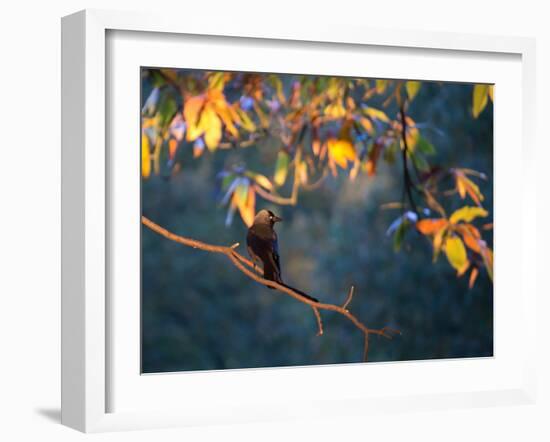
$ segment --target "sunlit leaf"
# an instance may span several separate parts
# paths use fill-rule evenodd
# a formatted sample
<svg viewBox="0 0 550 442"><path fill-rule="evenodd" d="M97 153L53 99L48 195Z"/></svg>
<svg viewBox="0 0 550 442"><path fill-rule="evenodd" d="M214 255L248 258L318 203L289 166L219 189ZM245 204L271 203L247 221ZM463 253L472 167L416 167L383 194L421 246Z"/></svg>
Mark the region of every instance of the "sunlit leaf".
<svg viewBox="0 0 550 442"><path fill-rule="evenodd" d="M465 267L467 267L469 264L465 247L461 239L457 236L451 236L446 239L444 247L445 253L449 262L453 268L459 272L463 272Z"/></svg>
<svg viewBox="0 0 550 442"><path fill-rule="evenodd" d="M480 207L465 206L457 210L451 215L449 220L452 224L456 224L460 221L469 222L478 217L485 217L489 214L486 210Z"/></svg>
<svg viewBox="0 0 550 442"><path fill-rule="evenodd" d="M214 151L218 146L222 136L222 124L220 119L214 110L212 106L206 105L203 110L200 118L199 127L204 134L204 140L207 147L210 151Z"/></svg>
<svg viewBox="0 0 550 442"><path fill-rule="evenodd" d="M209 89L213 90L217 90L219 91L223 90L225 83L225 73L223 72L214 72L210 74L208 79Z"/></svg>
<svg viewBox="0 0 550 442"><path fill-rule="evenodd" d="M237 204L240 215L247 227L249 227L253 224L255 213L255 192L252 186L247 186L247 194L243 204L240 196Z"/></svg>
<svg viewBox="0 0 550 442"><path fill-rule="evenodd" d="M339 100L326 106L324 110L324 114L330 117L335 118L341 118L345 116L346 114L346 110L343 105L342 100Z"/></svg>
<svg viewBox="0 0 550 442"><path fill-rule="evenodd" d="M247 113L238 107L234 109L240 121L240 124L242 128L249 132L253 132L256 130L256 126Z"/></svg>
<svg viewBox="0 0 550 442"><path fill-rule="evenodd" d="M465 175L460 169L456 169L454 173L456 182L456 188L461 198L464 199L467 193L473 201L479 206L484 199L484 197L481 192L478 186Z"/></svg>
<svg viewBox="0 0 550 442"><path fill-rule="evenodd" d="M487 105L488 99L489 85L483 84L475 84L473 92L473 102L472 111L474 118L478 117Z"/></svg>
<svg viewBox="0 0 550 442"><path fill-rule="evenodd" d="M422 234L427 235L431 235L436 233L443 228L447 226L448 223L446 219L438 218L440 219L425 219L421 220L416 223L416 227Z"/></svg>
<svg viewBox="0 0 550 442"><path fill-rule="evenodd" d="M478 230L472 225L468 224L462 224L455 227L460 233L466 246L472 250L477 253L481 253L480 238L480 234Z"/></svg>
<svg viewBox="0 0 550 442"><path fill-rule="evenodd" d="M268 190L272 190L273 189L273 185L269 179L265 176L260 174L249 171L245 174L252 179L259 185L264 188Z"/></svg>
<svg viewBox="0 0 550 442"><path fill-rule="evenodd" d="M414 99L420 89L421 85L421 81L407 81L406 84L407 95L411 101Z"/></svg>
<svg viewBox="0 0 550 442"><path fill-rule="evenodd" d="M332 138L327 140L329 155L332 160L340 167L343 169L347 169L348 161L355 161L356 157L356 152L354 147L352 143L345 139L338 139Z"/></svg>
<svg viewBox="0 0 550 442"><path fill-rule="evenodd" d="M193 141L201 135L202 135L202 130L199 126L199 117L205 103L205 97L201 95L202 96L195 96L188 99L185 103L183 113L184 118L187 125L187 141Z"/></svg>
<svg viewBox="0 0 550 442"><path fill-rule="evenodd" d="M144 133L142 133L141 141L142 146L141 153L142 165L141 169L143 178L147 178L150 176L151 170L150 144L148 136Z"/></svg>
<svg viewBox="0 0 550 442"><path fill-rule="evenodd" d="M289 159L290 161L289 155L286 151L280 150L277 157L275 168L274 178L274 182L277 186L281 186L285 183L288 171Z"/></svg>

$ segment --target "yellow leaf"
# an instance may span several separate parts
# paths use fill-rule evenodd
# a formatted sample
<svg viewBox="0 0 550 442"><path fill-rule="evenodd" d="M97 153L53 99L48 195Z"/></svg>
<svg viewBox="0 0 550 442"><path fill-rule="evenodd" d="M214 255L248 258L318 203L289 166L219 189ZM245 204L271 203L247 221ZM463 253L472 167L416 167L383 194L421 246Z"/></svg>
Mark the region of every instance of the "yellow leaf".
<svg viewBox="0 0 550 442"><path fill-rule="evenodd" d="M490 85L488 91L489 96L491 99L491 101L494 101L494 85Z"/></svg>
<svg viewBox="0 0 550 442"><path fill-rule="evenodd" d="M434 234L443 228L447 225L447 220L440 218L438 219L425 219L421 220L416 223L416 227L422 234L426 235L430 235Z"/></svg>
<svg viewBox="0 0 550 442"><path fill-rule="evenodd" d="M465 267L469 264L465 247L461 239L457 236L453 236L446 239L444 247L447 258L452 267L459 272L463 271Z"/></svg>
<svg viewBox="0 0 550 442"><path fill-rule="evenodd" d="M359 122L363 127L367 133L372 135L374 131L374 128L372 122L368 119L364 117L360 117L359 120Z"/></svg>
<svg viewBox="0 0 550 442"><path fill-rule="evenodd" d="M364 113L368 116L374 119L376 119L387 123L390 121L388 117L383 111L370 107L365 107L367 108L363 108Z"/></svg>
<svg viewBox="0 0 550 442"><path fill-rule="evenodd" d="M386 80L385 80L380 79L376 80L376 89L377 93L382 94L384 93L387 87L388 83L388 81Z"/></svg>
<svg viewBox="0 0 550 442"><path fill-rule="evenodd" d="M215 150L218 146L222 136L222 126L220 118L217 115L212 106L208 105L204 107L201 115L199 125L200 130L205 133L204 139L206 145L210 151Z"/></svg>
<svg viewBox="0 0 550 442"><path fill-rule="evenodd" d="M203 133L199 127L199 118L200 114L205 102L205 97L202 95L199 96L195 96L190 98L185 102L183 114L185 120L187 124L187 141L193 141Z"/></svg>
<svg viewBox="0 0 550 442"><path fill-rule="evenodd" d="M411 100L412 101L417 94L421 86L421 82L417 81L407 81L406 84L407 96L408 94L409 100Z"/></svg>
<svg viewBox="0 0 550 442"><path fill-rule="evenodd" d="M459 194L462 199L464 199L467 193L470 197L476 204L481 205L481 201L483 201L484 197L481 192L479 188L475 183L465 176L463 172L458 169L455 173L456 187Z"/></svg>
<svg viewBox="0 0 550 442"><path fill-rule="evenodd" d="M273 185L269 179L263 175L259 174L254 174L253 178L257 184L263 187L268 190L272 190L273 189Z"/></svg>
<svg viewBox="0 0 550 442"><path fill-rule="evenodd" d="M460 221L469 222L478 217L485 217L489 214L486 210L480 207L472 206L466 206L454 211L449 220L452 224L456 224Z"/></svg>
<svg viewBox="0 0 550 442"><path fill-rule="evenodd" d="M493 254L492 250L485 246L481 248L481 254L488 274L491 280L493 280Z"/></svg>
<svg viewBox="0 0 550 442"><path fill-rule="evenodd" d="M289 162L289 156L287 152L283 150L280 150L277 157L276 164L275 168L274 181L277 186L281 186L285 183L287 175Z"/></svg>
<svg viewBox="0 0 550 442"><path fill-rule="evenodd" d="M149 139L145 133L142 133L142 151L141 155L142 159L142 177L147 179L150 175L151 171L150 144Z"/></svg>
<svg viewBox="0 0 550 442"><path fill-rule="evenodd" d="M488 101L488 96L489 86L485 84L475 84L473 92L473 103L472 110L474 118L476 118L479 116L486 106Z"/></svg>
<svg viewBox="0 0 550 442"><path fill-rule="evenodd" d="M223 122L228 132L233 136L238 138L238 131L235 125L230 111L227 103L224 98L223 100L216 100L213 104L216 112Z"/></svg>
<svg viewBox="0 0 550 442"><path fill-rule="evenodd" d="M235 110L241 122L241 126L247 131L249 132L253 132L256 130L256 126L252 120L250 118L246 112L239 108L236 108Z"/></svg>
<svg viewBox="0 0 550 442"><path fill-rule="evenodd" d="M247 197L244 203L239 201L238 207L240 215L247 227L249 227L253 224L255 213L255 193L252 186L248 186L248 190Z"/></svg>
<svg viewBox="0 0 550 442"><path fill-rule="evenodd" d="M331 117L336 118L341 118L345 116L346 115L346 111L343 105L342 100L338 100L337 102L327 105L324 110L324 114Z"/></svg>
<svg viewBox="0 0 550 442"><path fill-rule="evenodd" d="M339 166L346 170L348 161L354 161L356 158L356 154L355 149L352 143L348 140L331 138L327 141L329 153L330 158Z"/></svg>

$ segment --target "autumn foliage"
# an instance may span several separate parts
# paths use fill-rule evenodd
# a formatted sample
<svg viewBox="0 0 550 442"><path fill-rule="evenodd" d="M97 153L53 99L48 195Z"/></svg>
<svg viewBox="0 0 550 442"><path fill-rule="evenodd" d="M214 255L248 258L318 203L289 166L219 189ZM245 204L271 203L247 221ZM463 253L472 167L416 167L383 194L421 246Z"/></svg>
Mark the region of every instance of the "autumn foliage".
<svg viewBox="0 0 550 442"><path fill-rule="evenodd" d="M176 157L179 149L191 149L195 161L224 149L255 149L260 140L270 137L277 140L279 149L270 170L250 170L244 165L235 166L218 172L221 194L220 202L226 209L226 224L232 224L236 214L247 226L251 225L259 198L280 205L298 205L302 192L312 192L326 180L343 175L353 182L361 173L375 180L380 162L390 163L403 178L402 201L388 201L385 207L400 211L386 232L393 236L394 249L399 252L404 236L415 230L432 244L434 262L442 253L459 277L468 274L471 288L482 270L492 279L493 253L483 235L492 228L491 214L483 205L485 199L477 183L487 179L485 173L456 165L447 169L431 161L438 151L420 126L407 113L410 104L421 91L423 82L245 73L144 69L142 74L149 77L154 87L144 99L142 114L141 170L143 179L160 174L163 167L171 174L181 173ZM477 84L472 86L471 117L476 119L493 99L493 86ZM281 194L286 184L291 187L290 195Z"/></svg>

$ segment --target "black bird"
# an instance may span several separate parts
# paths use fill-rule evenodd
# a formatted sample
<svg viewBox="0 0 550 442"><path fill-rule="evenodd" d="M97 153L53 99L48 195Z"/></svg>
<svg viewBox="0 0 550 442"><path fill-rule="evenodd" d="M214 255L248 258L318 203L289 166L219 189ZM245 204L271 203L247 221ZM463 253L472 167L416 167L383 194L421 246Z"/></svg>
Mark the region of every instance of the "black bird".
<svg viewBox="0 0 550 442"><path fill-rule="evenodd" d="M264 278L278 283L298 293L302 296L314 302L318 302L318 300L306 294L301 291L287 285L282 281L278 245L278 238L274 228L274 224L283 220L270 211L263 209L256 214L253 224L248 230L247 237L247 250L254 263L263 267L264 274Z"/></svg>

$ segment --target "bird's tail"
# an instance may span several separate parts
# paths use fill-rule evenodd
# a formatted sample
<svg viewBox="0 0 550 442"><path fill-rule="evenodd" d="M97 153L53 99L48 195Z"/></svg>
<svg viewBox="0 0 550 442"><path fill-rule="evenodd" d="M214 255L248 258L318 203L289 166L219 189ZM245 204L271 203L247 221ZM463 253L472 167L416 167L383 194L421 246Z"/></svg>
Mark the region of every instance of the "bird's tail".
<svg viewBox="0 0 550 442"><path fill-rule="evenodd" d="M280 282L280 284L293 291L297 293L303 297L311 301L315 302L319 302L316 298L312 297L309 295L300 290L286 284L282 282Z"/></svg>

